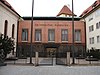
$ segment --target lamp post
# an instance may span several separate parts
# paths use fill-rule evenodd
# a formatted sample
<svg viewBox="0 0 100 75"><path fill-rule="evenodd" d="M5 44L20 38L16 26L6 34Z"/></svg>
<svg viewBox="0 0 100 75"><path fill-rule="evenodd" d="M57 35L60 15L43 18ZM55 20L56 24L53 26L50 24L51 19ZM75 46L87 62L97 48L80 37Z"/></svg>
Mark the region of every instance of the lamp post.
<svg viewBox="0 0 100 75"><path fill-rule="evenodd" d="M31 36L30 40L31 38L30 43L30 64L32 64L32 40L33 28L33 16L34 4L34 0L32 0L32 13L31 26Z"/></svg>
<svg viewBox="0 0 100 75"><path fill-rule="evenodd" d="M72 64L75 64L75 60L74 57L75 59L74 55L75 51L74 53L74 7L73 0L72 1Z"/></svg>

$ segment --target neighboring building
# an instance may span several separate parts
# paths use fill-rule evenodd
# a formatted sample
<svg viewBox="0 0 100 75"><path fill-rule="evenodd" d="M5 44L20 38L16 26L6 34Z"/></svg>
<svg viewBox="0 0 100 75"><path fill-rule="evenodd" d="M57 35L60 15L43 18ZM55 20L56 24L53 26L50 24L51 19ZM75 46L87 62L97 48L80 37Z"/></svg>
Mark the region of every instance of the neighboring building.
<svg viewBox="0 0 100 75"><path fill-rule="evenodd" d="M82 18L86 23L86 39L87 43L86 41L87 49L91 49L92 47L96 49L100 49L100 0L95 1L89 8L88 8L82 13L80 17L82 17Z"/></svg>
<svg viewBox="0 0 100 75"><path fill-rule="evenodd" d="M59 13L57 17L34 17L33 20L34 18L33 25L33 30L32 35L33 33L32 40L33 52L37 52L36 51L40 52L44 52L44 53L46 56L45 52L55 52L72 51L72 36L73 38L72 33L72 17L69 17L73 15L72 14L71 10L69 14L69 11L65 11L64 13L62 12ZM31 28L31 17L23 17L24 20L20 21L19 23L18 40L18 47L17 52L19 57L29 55L30 53L30 44ZM85 52L85 25L84 21L80 21L80 18L78 17L73 19L76 21L74 21L75 29L75 41L74 46L75 44L75 50L76 56L78 56L80 52L80 55L83 55ZM70 10L67 6L64 6L62 10ZM61 15L65 15L65 17L61 17Z"/></svg>
<svg viewBox="0 0 100 75"><path fill-rule="evenodd" d="M20 16L13 8L6 0L0 0L0 34L2 34L6 36L11 37L15 40L15 44L16 46L17 36L17 29L18 21ZM16 47L15 48L16 50Z"/></svg>

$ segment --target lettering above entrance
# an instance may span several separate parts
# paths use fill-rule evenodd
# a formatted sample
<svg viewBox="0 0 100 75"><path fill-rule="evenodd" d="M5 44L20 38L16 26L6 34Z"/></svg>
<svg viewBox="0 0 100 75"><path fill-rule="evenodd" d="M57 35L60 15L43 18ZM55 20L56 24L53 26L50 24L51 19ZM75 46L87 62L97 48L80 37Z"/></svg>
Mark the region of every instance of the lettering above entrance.
<svg viewBox="0 0 100 75"><path fill-rule="evenodd" d="M67 24L35 24L35 26L70 26Z"/></svg>

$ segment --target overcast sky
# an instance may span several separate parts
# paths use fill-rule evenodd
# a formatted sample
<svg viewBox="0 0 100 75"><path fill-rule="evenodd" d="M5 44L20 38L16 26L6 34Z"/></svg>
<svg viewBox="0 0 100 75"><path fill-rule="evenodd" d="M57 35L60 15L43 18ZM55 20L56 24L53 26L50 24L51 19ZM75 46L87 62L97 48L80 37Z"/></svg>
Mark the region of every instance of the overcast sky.
<svg viewBox="0 0 100 75"><path fill-rule="evenodd" d="M34 0L34 16L56 16L62 8L64 5L70 6L69 7L71 10L71 4L72 0ZM5 0L7 1L11 4L14 9L22 16L31 16L32 0ZM97 0L74 0L74 13L79 16L83 11L96 1Z"/></svg>

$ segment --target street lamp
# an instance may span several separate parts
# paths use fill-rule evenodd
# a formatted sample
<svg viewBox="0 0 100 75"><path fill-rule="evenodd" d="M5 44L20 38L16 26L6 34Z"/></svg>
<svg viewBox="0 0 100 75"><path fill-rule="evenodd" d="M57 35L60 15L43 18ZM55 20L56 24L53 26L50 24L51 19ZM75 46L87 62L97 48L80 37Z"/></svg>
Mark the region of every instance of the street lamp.
<svg viewBox="0 0 100 75"><path fill-rule="evenodd" d="M30 43L31 44L30 47L31 45L30 50L30 64L32 64L32 38L33 26L33 16L34 4L34 0L32 0L32 13L31 26L31 36L30 40L31 38Z"/></svg>
<svg viewBox="0 0 100 75"><path fill-rule="evenodd" d="M74 55L75 51L74 53L74 7L73 0L72 1L72 64L75 64L75 60L74 57L75 59Z"/></svg>

